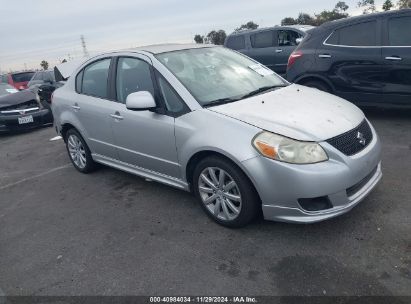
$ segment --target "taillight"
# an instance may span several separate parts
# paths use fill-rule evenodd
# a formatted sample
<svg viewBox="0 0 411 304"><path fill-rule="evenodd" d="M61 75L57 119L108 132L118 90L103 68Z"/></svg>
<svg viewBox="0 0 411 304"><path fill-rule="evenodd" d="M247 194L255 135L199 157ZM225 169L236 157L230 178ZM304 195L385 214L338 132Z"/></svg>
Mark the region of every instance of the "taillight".
<svg viewBox="0 0 411 304"><path fill-rule="evenodd" d="M296 51L292 53L291 54L288 60L288 68L289 68L295 63L297 59L301 58L303 55L304 54L300 51Z"/></svg>

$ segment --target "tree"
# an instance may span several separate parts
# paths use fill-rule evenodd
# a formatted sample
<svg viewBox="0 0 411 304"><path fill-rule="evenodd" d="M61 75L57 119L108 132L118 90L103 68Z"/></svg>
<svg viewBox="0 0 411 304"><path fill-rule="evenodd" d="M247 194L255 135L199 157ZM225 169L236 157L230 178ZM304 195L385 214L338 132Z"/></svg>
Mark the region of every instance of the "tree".
<svg viewBox="0 0 411 304"><path fill-rule="evenodd" d="M60 62L62 63L66 63L67 61L68 60L64 59Z"/></svg>
<svg viewBox="0 0 411 304"><path fill-rule="evenodd" d="M291 17L287 17L283 19L282 18L281 25L283 26L294 25L298 23L297 20Z"/></svg>
<svg viewBox="0 0 411 304"><path fill-rule="evenodd" d="M387 11L392 10L390 9L394 6L391 0L386 0L383 4L382 9L385 11Z"/></svg>
<svg viewBox="0 0 411 304"><path fill-rule="evenodd" d="M47 70L49 66L49 63L47 61L43 60L42 62L41 60L40 66L45 70Z"/></svg>
<svg viewBox="0 0 411 304"><path fill-rule="evenodd" d="M194 41L198 44L203 44L204 42L204 36L197 34L194 36Z"/></svg>
<svg viewBox="0 0 411 304"><path fill-rule="evenodd" d="M399 9L411 8L411 0L398 0L397 5Z"/></svg>
<svg viewBox="0 0 411 304"><path fill-rule="evenodd" d="M335 6L334 11L339 12L337 13L342 13L346 12L349 8L349 6L343 1L339 1Z"/></svg>
<svg viewBox="0 0 411 304"><path fill-rule="evenodd" d="M250 21L245 24L243 24L239 27L234 30L237 31L238 31L246 29L249 30L253 30L258 28L260 26L252 21Z"/></svg>
<svg viewBox="0 0 411 304"><path fill-rule="evenodd" d="M223 30L216 31L214 30L207 34L207 40L213 44L218 45L223 45L227 36L225 31Z"/></svg>
<svg viewBox="0 0 411 304"><path fill-rule="evenodd" d="M306 25L316 25L315 19L310 15L305 13L300 13L297 19L296 18L297 24Z"/></svg>
<svg viewBox="0 0 411 304"><path fill-rule="evenodd" d="M363 7L363 14L373 13L376 12L375 0L360 0L358 3L358 7Z"/></svg>

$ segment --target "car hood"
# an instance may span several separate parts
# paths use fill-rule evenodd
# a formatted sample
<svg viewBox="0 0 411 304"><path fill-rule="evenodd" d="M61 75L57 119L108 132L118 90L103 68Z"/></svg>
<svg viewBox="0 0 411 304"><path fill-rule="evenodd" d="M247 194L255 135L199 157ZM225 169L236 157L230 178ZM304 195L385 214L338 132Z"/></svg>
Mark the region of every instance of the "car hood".
<svg viewBox="0 0 411 304"><path fill-rule="evenodd" d="M23 90L25 91L20 91L12 94L6 95L0 97L0 109L9 108L9 107L25 103L34 100L36 100L36 94L29 90Z"/></svg>
<svg viewBox="0 0 411 304"><path fill-rule="evenodd" d="M209 110L220 113L271 132L299 140L314 141L323 141L349 131L359 125L365 118L363 112L354 105L336 96L315 89L297 85L290 85L290 86L235 102L208 108Z"/></svg>

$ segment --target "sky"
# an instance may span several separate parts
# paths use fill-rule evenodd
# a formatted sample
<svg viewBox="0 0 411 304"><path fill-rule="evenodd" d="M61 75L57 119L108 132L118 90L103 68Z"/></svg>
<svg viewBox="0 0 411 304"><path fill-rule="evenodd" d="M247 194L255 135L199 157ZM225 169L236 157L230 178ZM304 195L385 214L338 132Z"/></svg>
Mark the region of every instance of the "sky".
<svg viewBox="0 0 411 304"><path fill-rule="evenodd" d="M0 0L0 71L32 69L39 69L41 60L47 60L52 67L64 59L79 58L83 56L80 38L83 34L88 51L91 55L105 51L122 49L151 44L166 43L183 43L192 42L195 34L205 34L214 29L223 29L229 34L237 27L251 20L263 27L278 25L284 17L296 17L301 11L312 14L318 13L325 9L331 10L338 1L310 0L288 0L284 1L264 0L115 0ZM345 0L350 7L349 14L358 15L362 10L356 7L358 0ZM384 0L375 0L379 8Z"/></svg>

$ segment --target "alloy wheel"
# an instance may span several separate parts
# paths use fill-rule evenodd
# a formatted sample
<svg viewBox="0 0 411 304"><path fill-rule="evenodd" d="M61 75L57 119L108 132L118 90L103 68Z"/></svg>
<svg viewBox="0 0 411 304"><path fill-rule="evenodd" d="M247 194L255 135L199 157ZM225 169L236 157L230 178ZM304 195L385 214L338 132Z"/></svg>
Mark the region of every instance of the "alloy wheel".
<svg viewBox="0 0 411 304"><path fill-rule="evenodd" d="M225 171L223 169L215 167L207 167L200 174L198 182L198 188L201 199L204 205L213 216L219 219L227 221L231 221L237 218L241 212L242 202L241 194L238 186L234 179Z"/></svg>
<svg viewBox="0 0 411 304"><path fill-rule="evenodd" d="M78 168L83 169L85 168L87 163L86 158L86 152L84 147L81 141L76 135L72 134L71 133L67 140L68 148L71 159Z"/></svg>

